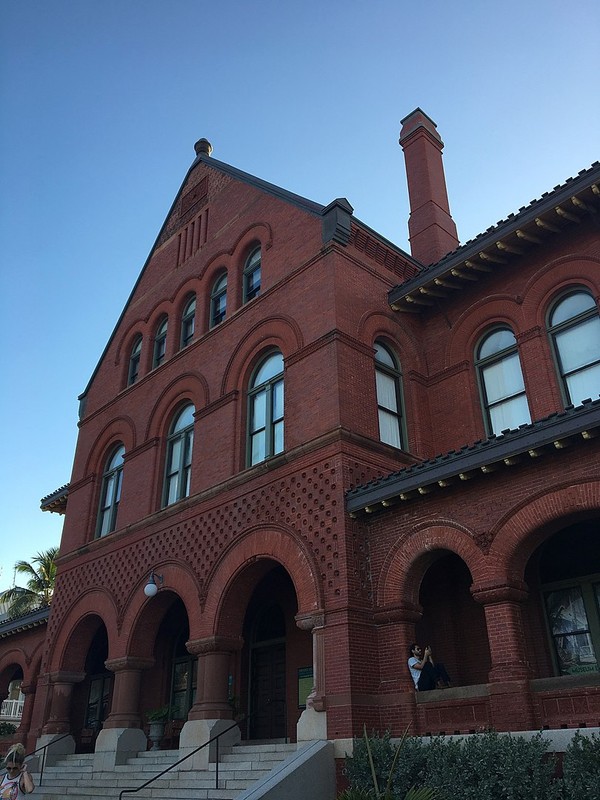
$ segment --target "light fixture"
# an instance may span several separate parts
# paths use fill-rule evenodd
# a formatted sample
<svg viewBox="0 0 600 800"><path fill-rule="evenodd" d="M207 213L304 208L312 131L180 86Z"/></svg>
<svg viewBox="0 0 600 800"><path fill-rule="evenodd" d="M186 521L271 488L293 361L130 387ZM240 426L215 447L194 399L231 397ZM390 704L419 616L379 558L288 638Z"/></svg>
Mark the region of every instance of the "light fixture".
<svg viewBox="0 0 600 800"><path fill-rule="evenodd" d="M152 570L148 579L148 581L144 588L144 592L147 597L151 598L155 596L158 591L158 587L156 581L157 578L162 587L163 581L163 576L156 573Z"/></svg>

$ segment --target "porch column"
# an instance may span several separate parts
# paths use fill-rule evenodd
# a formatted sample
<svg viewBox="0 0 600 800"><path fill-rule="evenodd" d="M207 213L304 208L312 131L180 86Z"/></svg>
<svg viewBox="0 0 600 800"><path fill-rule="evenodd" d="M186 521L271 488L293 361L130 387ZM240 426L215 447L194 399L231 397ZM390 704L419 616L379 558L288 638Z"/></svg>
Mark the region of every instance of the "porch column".
<svg viewBox="0 0 600 800"><path fill-rule="evenodd" d="M297 742L327 739L327 723L325 677L325 636L324 615L322 611L317 613L296 615L296 623L300 630L312 631L313 671L313 685L306 702L306 707L297 723Z"/></svg>
<svg viewBox="0 0 600 800"><path fill-rule="evenodd" d="M522 605L528 598L527 585L521 582L513 582L502 585L490 586L481 585L472 587L471 592L475 600L484 606L491 658L491 669L488 676L490 692L492 725L502 731L510 722L512 730L527 730L535 727L532 699L529 684L531 673L528 657L529 648L525 636L522 617Z"/></svg>
<svg viewBox="0 0 600 800"><path fill-rule="evenodd" d="M114 674L114 684L110 712L96 740L94 756L94 771L111 771L118 765L126 764L129 759L146 750L147 740L141 728L141 717L139 711L141 676L142 671L154 666L154 658L139 658L130 656L106 661L104 666Z"/></svg>
<svg viewBox="0 0 600 800"><path fill-rule="evenodd" d="M50 712L42 730L42 734L49 734L66 733L70 731L70 721L71 703L74 685L85 680L85 672L58 671L50 674L51 693Z"/></svg>
<svg viewBox="0 0 600 800"><path fill-rule="evenodd" d="M200 640L188 641L185 646L190 654L198 656L198 681L195 702L188 715L188 720L207 719L232 719L232 710L228 697L228 679L231 655L242 648L243 643L241 639L218 636L213 636Z"/></svg>
<svg viewBox="0 0 600 800"><path fill-rule="evenodd" d="M188 714L188 718L180 733L180 754L190 752L225 731L219 740L219 747L228 746L238 743L241 739L241 730L232 721L233 712L228 699L228 681L231 656L242 648L244 642L241 638L218 636L213 636L186 642L187 651L198 656L197 688L195 702ZM216 760L216 746L214 742L183 762L180 769L193 770L206 769L209 763Z"/></svg>
<svg viewBox="0 0 600 800"><path fill-rule="evenodd" d="M21 684L20 690L25 697L21 719L15 735L15 741L25 744L30 730L35 699L36 683L34 681L28 684Z"/></svg>
<svg viewBox="0 0 600 800"><path fill-rule="evenodd" d="M141 724L141 716L139 712L139 703L142 671L151 668L154 664L154 658L138 658L132 656L105 661L106 668L114 673L114 683L110 713L104 723L102 728L139 728Z"/></svg>

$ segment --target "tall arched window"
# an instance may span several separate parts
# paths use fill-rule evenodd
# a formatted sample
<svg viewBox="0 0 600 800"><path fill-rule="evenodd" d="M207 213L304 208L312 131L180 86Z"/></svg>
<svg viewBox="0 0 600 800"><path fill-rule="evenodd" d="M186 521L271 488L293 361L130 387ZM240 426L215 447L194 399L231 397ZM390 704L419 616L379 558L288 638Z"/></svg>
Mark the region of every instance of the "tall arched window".
<svg viewBox="0 0 600 800"><path fill-rule="evenodd" d="M160 365L164 362L166 354L167 328L168 328L168 318L164 317L157 327L154 340L153 363L153 367L156 367Z"/></svg>
<svg viewBox="0 0 600 800"><path fill-rule="evenodd" d="M597 399L600 389L600 320L595 300L587 291L579 289L562 296L551 309L548 320L549 330L566 405L571 404L577 405L587 398Z"/></svg>
<svg viewBox="0 0 600 800"><path fill-rule="evenodd" d="M185 305L183 310L181 322L181 327L180 348L182 349L188 345L193 340L195 329L196 295L190 296Z"/></svg>
<svg viewBox="0 0 600 800"><path fill-rule="evenodd" d="M127 384L128 386L133 384L138 380L142 346L142 336L138 335L135 340L130 353L128 373Z"/></svg>
<svg viewBox="0 0 600 800"><path fill-rule="evenodd" d="M243 303L247 302L260 294L261 284L261 249L259 247L252 251L246 260L243 273Z"/></svg>
<svg viewBox="0 0 600 800"><path fill-rule="evenodd" d="M103 474L96 533L97 537L101 537L116 529L118 510L120 500L125 449L124 445L119 445L111 454L107 460Z"/></svg>
<svg viewBox="0 0 600 800"><path fill-rule="evenodd" d="M214 327L224 320L226 315L227 295L227 275L225 272L216 280L211 291L210 310L210 327Z"/></svg>
<svg viewBox="0 0 600 800"><path fill-rule="evenodd" d="M163 499L163 506L169 505L189 496L190 490L194 419L195 407L190 403L180 410L173 420L170 429L167 442L167 447L164 494Z"/></svg>
<svg viewBox="0 0 600 800"><path fill-rule="evenodd" d="M389 348L380 341L376 341L374 346L375 352L375 370L380 440L397 448L402 448L403 441L402 430L402 399L401 376L398 360Z"/></svg>
<svg viewBox="0 0 600 800"><path fill-rule="evenodd" d="M488 434L498 434L507 429L514 429L531 421L522 372L514 333L508 328L496 328L484 336L476 349L475 360L482 400L486 429Z"/></svg>
<svg viewBox="0 0 600 800"><path fill-rule="evenodd" d="M283 451L284 419L284 395L283 356L278 350L268 355L258 366L250 383L248 394L248 464L253 465Z"/></svg>

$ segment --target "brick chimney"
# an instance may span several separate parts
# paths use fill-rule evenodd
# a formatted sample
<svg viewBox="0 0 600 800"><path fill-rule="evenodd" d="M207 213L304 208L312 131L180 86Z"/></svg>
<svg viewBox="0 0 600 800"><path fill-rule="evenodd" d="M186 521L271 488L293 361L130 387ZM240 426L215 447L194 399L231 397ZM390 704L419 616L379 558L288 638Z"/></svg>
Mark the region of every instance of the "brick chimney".
<svg viewBox="0 0 600 800"><path fill-rule="evenodd" d="M409 238L412 255L426 265L434 263L456 248L459 243L456 226L450 213L442 159L443 142L437 130L437 125L418 107L402 121L399 142L404 152L410 203Z"/></svg>

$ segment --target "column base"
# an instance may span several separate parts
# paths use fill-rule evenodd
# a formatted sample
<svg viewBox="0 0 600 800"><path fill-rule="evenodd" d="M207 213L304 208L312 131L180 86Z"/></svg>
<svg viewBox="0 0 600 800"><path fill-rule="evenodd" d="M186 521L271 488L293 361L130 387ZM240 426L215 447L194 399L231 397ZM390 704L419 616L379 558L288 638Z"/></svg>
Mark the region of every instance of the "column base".
<svg viewBox="0 0 600 800"><path fill-rule="evenodd" d="M229 748L241 741L241 732L238 726L234 724L232 720L216 719L207 719L203 720L188 720L184 725L180 734L179 745L180 757L184 756L227 729L232 728L220 737L218 746L221 754L224 748ZM208 764L217 761L217 743L213 742L189 758L180 765L180 770L203 770L208 769Z"/></svg>
<svg viewBox="0 0 600 800"><path fill-rule="evenodd" d="M317 711L310 707L304 709L296 726L296 737L298 742L313 742L318 740L327 739L327 711Z"/></svg>
<svg viewBox="0 0 600 800"><path fill-rule="evenodd" d="M141 728L110 728L101 730L96 741L94 756L94 771L111 771L115 766L126 764L128 759L134 757L140 752L146 751L147 739Z"/></svg>

